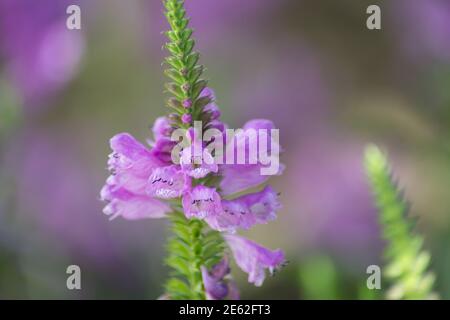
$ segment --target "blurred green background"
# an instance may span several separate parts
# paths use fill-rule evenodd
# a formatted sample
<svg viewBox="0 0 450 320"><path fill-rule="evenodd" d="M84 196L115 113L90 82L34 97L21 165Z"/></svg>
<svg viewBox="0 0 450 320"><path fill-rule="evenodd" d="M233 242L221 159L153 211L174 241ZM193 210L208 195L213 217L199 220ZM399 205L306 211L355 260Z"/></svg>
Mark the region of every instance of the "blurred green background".
<svg viewBox="0 0 450 320"><path fill-rule="evenodd" d="M281 193L282 209L276 222L255 227L251 232L253 238L271 248L283 248L290 263L258 289L246 282L245 274L233 267L233 273L245 299L367 299L379 297L381 293L365 290L367 265L382 264L382 247L376 213L362 166L363 146L372 141L389 153L395 174L411 204L410 215L418 219L417 230L425 235L427 247L432 254L432 266L437 275L436 291L444 298L450 298L450 203L450 2L443 0L398 0L392 1L358 0L185 0L199 51L225 120L235 129L251 118L262 117L272 119L280 130L286 174L271 181ZM143 141L151 135L149 129L155 118L167 112L164 106L162 62L165 24L160 0L73 0L0 0L0 298L107 298L154 299L160 295L167 270L163 265L166 220L127 221L120 219L110 222L102 213L99 191L107 176L106 161L109 150L108 141L115 133L127 131ZM82 271L82 291L69 291L66 287L66 266L78 264ZM66 30L66 9L69 4L80 4L83 29ZM382 30L368 30L366 8L371 4L379 4L382 12Z"/></svg>

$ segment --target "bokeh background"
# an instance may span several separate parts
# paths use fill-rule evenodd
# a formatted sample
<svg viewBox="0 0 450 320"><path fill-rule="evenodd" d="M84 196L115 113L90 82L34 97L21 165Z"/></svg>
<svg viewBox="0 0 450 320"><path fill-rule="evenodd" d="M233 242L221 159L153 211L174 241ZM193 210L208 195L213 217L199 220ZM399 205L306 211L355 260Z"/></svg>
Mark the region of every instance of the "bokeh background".
<svg viewBox="0 0 450 320"><path fill-rule="evenodd" d="M365 145L372 141L389 153L395 173L411 205L410 215L418 219L417 230L426 236L426 246L432 253L432 266L437 275L436 289L443 298L450 298L450 30L450 1L444 0L244 0L185 0L198 46L226 122L236 129L250 118L265 117L272 119L279 128L285 152L282 158L287 167L284 175L273 179L273 184L281 193L283 207L276 222L255 227L251 232L253 238L271 248L284 248L290 264L259 288L247 284L245 275L235 267L233 271L244 298L281 299L376 299L380 293L365 291L366 267L371 264L382 264L382 247L376 213L362 166L362 156ZM162 265L167 222L160 220L126 221L120 218L110 222L102 213L99 191L107 175L108 139L117 132L128 131L143 141L150 136L149 127L156 117L166 112L164 105L162 62L165 24L160 0L0 0L0 298L53 298L86 299L107 298L154 299L160 295L167 269ZM66 6L79 3L82 11L82 31L66 30ZM66 287L66 266L78 264L82 271L82 291L69 291ZM366 7L377 3L382 9L382 30L370 31L366 28Z"/></svg>

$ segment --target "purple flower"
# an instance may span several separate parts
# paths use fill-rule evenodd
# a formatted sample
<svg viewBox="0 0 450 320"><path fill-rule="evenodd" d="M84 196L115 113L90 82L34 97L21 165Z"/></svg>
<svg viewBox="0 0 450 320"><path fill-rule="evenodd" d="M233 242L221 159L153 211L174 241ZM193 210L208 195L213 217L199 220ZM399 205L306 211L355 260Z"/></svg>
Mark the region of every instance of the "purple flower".
<svg viewBox="0 0 450 320"><path fill-rule="evenodd" d="M201 268L203 281L208 301L209 300L220 300L225 299L228 294L228 288L226 284L220 279L216 279L216 278L210 275L206 268L202 266Z"/></svg>
<svg viewBox="0 0 450 320"><path fill-rule="evenodd" d="M171 132L172 132L172 127L167 117L158 117L155 121L152 130L155 140L158 141L164 138L168 138L169 137Z"/></svg>
<svg viewBox="0 0 450 320"><path fill-rule="evenodd" d="M176 145L176 141L171 141L170 136L174 129L168 117L158 117L155 121L151 130L153 134L154 140L148 139L147 142L151 147L151 153L160 160L166 165L171 165L172 163L171 153L174 146Z"/></svg>
<svg viewBox="0 0 450 320"><path fill-rule="evenodd" d="M145 194L145 186L146 188L148 178L152 172L153 169L162 165L162 162L155 156L143 145L128 133L122 133L115 136L110 140L110 144L113 151L109 156L108 165L111 175L108 179L108 184L123 187L128 190L136 193Z"/></svg>
<svg viewBox="0 0 450 320"><path fill-rule="evenodd" d="M181 118L182 122L186 124L190 124L192 121L192 115L190 114L183 114Z"/></svg>
<svg viewBox="0 0 450 320"><path fill-rule="evenodd" d="M221 200L219 195L214 188L210 188L200 185L194 188L183 196L182 203L185 214L187 218L198 217L196 218L202 219L207 217L216 215L221 213L222 210L221 205Z"/></svg>
<svg viewBox="0 0 450 320"><path fill-rule="evenodd" d="M105 185L102 189L100 195L102 200L110 202L104 209L104 213L111 216L111 219L121 216L127 219L152 218L158 218L163 216L171 210L169 206L147 195L146 191L148 180L148 176L162 163L148 149L137 141L130 135L126 133L122 133L113 137L110 142L113 152L109 157L108 165L111 175L107 180Z"/></svg>
<svg viewBox="0 0 450 320"><path fill-rule="evenodd" d="M203 148L200 142L194 142L190 146L183 149L181 154L180 163L182 169L187 175L196 179L204 178L210 173L218 173L218 165L214 163L214 159L210 152L205 148Z"/></svg>
<svg viewBox="0 0 450 320"><path fill-rule="evenodd" d="M183 173L180 167L169 163L171 150L174 144L166 136L170 124L166 118L159 118L155 123L152 130L157 141L153 145L152 149L147 148L128 133L122 133L115 136L111 139L110 144L113 151L109 156L108 165L111 174L101 192L101 199L108 202L104 210L105 214L110 215L112 219L118 216L132 220L142 218L158 218L162 217L171 210L169 205L159 199L170 199L180 197L190 185L190 178Z"/></svg>
<svg viewBox="0 0 450 320"><path fill-rule="evenodd" d="M239 293L234 282L229 274L230 274L230 270L228 258L226 257L208 271L203 265L201 268L203 281L208 301L209 300L221 300L227 298L227 297L232 300L236 300L239 299Z"/></svg>
<svg viewBox="0 0 450 320"><path fill-rule="evenodd" d="M247 206L242 203L224 200L221 203L221 211L214 215L211 215L205 218L205 220L212 229L219 231L226 231L230 233L235 233L237 228L242 225L242 221L244 216L250 218Z"/></svg>
<svg viewBox="0 0 450 320"><path fill-rule="evenodd" d="M147 188L147 193L151 196L164 199L171 199L179 197L183 194L184 189L186 188L187 178L176 166L172 165L173 166L160 167L153 170L151 175L148 181Z"/></svg>
<svg viewBox="0 0 450 320"><path fill-rule="evenodd" d="M218 279L222 279L230 273L229 261L227 256L225 256L218 264L214 265L210 271L210 273L214 278Z"/></svg>
<svg viewBox="0 0 450 320"><path fill-rule="evenodd" d="M237 264L242 270L248 274L248 281L255 284L257 286L261 286L265 278L265 269L269 269L270 274L271 273L285 262L284 253L278 249L273 251L263 247L258 244L240 236L232 235L225 235L224 237L231 249Z"/></svg>
<svg viewBox="0 0 450 320"><path fill-rule="evenodd" d="M260 171L261 167L257 164L253 165L246 164L241 165L231 165L223 166L221 170L223 177L221 184L221 188L224 195L228 195L241 192L249 188L255 187L262 184L267 181L271 177L261 175Z"/></svg>
<svg viewBox="0 0 450 320"><path fill-rule="evenodd" d="M155 142L149 141L149 145L151 145L152 146L151 153L166 165L171 165L172 163L172 150L176 144L176 142L172 141L168 138L162 137Z"/></svg>
<svg viewBox="0 0 450 320"><path fill-rule="evenodd" d="M110 185L106 184L101 191L101 199L105 201L109 201L108 205L104 208L103 212L107 215L109 215L111 220L119 216L129 220L136 220L146 218L164 218L166 213L170 212L170 208L167 204L163 203L145 195L137 194L131 192L124 188L121 188L114 185Z"/></svg>
<svg viewBox="0 0 450 320"><path fill-rule="evenodd" d="M260 129L268 130L276 128L270 120L260 119L248 121L243 127L244 133L243 135L227 143L234 143L236 150L240 146L244 145L246 157L246 164L234 164L221 166L221 170L223 178L220 184L223 194L228 195L235 193L241 192L245 190L262 184L267 181L270 177L269 175L261 175L261 168L265 167L261 163L249 164L249 149L250 145L257 145L259 150L258 140L256 140L256 136L253 137L247 133L251 130L256 131ZM281 163L277 175L282 174L284 167ZM272 142L268 144L269 148L274 147L276 143ZM235 152L235 159L237 158L236 151ZM276 147L280 149L278 145Z"/></svg>
<svg viewBox="0 0 450 320"><path fill-rule="evenodd" d="M210 129L216 129L223 133L229 127L226 124L218 120L214 120L210 122L209 121L207 128Z"/></svg>
<svg viewBox="0 0 450 320"><path fill-rule="evenodd" d="M189 99L187 99L182 102L183 107L187 109L191 108L192 104L192 101Z"/></svg>
<svg viewBox="0 0 450 320"><path fill-rule="evenodd" d="M222 212L217 215L211 216L205 219L213 229L221 231L228 231L234 233L238 227L246 230L251 228L254 224L265 224L270 221L276 219L276 211L281 208L277 195L273 189L269 186L262 190L262 191L242 196L232 200L222 200L221 204L222 208Z"/></svg>
<svg viewBox="0 0 450 320"><path fill-rule="evenodd" d="M216 120L220 118L221 114L220 110L216 103L215 104L215 99L216 99L214 91L210 88L207 87L201 92L200 97L210 97L212 101L207 105L204 107L203 111L209 113L211 118L211 120Z"/></svg>

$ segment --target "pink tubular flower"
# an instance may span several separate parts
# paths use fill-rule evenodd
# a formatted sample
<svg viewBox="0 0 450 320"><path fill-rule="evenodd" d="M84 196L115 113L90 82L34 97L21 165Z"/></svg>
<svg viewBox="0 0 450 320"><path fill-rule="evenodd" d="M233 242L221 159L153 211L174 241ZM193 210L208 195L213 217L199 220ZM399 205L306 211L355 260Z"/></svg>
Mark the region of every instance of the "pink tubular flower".
<svg viewBox="0 0 450 320"><path fill-rule="evenodd" d="M167 138L170 134L172 130L172 127L167 117L158 117L155 121L152 130L155 140L157 141L163 138Z"/></svg>
<svg viewBox="0 0 450 320"><path fill-rule="evenodd" d="M202 274L206 295L208 300L221 300L227 298L233 300L239 299L239 293L233 280L230 275L230 269L229 264L228 257L225 257L209 271L203 265L201 268Z"/></svg>
<svg viewBox="0 0 450 320"><path fill-rule="evenodd" d="M127 133L122 133L113 137L110 142L113 153L109 156L108 165L111 174L102 190L100 195L102 200L109 202L104 209L104 213L111 216L112 219L118 216L122 216L127 219L135 219L152 217L158 218L163 216L171 210L169 206L146 195L145 188L146 188L148 176L154 168L158 167L161 163L148 149L137 141Z"/></svg>
<svg viewBox="0 0 450 320"><path fill-rule="evenodd" d="M113 137L110 142L113 153L109 155L108 165L111 175L108 179L108 184L123 187L128 190L134 192L144 194L148 176L154 168L158 167L161 163L157 158L152 155L148 149L137 141L130 135L126 133L122 133Z"/></svg>
<svg viewBox="0 0 450 320"><path fill-rule="evenodd" d="M176 198L181 196L185 188L186 184L186 176L174 165L170 166L155 168L149 178L147 185L147 193L151 196L164 199L171 199Z"/></svg>
<svg viewBox="0 0 450 320"><path fill-rule="evenodd" d="M215 104L215 99L216 99L214 91L210 88L207 87L201 92L200 97L210 97L212 101L212 102L205 106L203 110L205 112L209 113L211 118L211 120L216 120L220 118L221 114L220 110L216 103Z"/></svg>
<svg viewBox="0 0 450 320"><path fill-rule="evenodd" d="M214 188L210 188L200 185L194 188L183 196L182 203L185 214L187 218L195 217L201 219L219 214L222 210L221 205L221 200L219 195Z"/></svg>
<svg viewBox="0 0 450 320"><path fill-rule="evenodd" d="M236 149L240 146L244 146L246 156L247 156L245 164L237 164L225 165L221 167L223 178L220 186L224 195L229 195L235 193L241 192L247 189L255 187L264 183L270 178L270 175L261 175L261 168L265 167L261 163L251 164L248 157L250 145L256 145L259 151L260 146L255 137L250 134L250 130L254 130L255 134L259 130L270 130L275 128L274 124L269 120L261 119L256 119L247 122L243 128L243 135L235 137L232 141L227 141L227 145L233 143ZM275 146L275 142L271 139L269 134L268 136L269 142L266 146L270 149ZM281 163L277 175L282 174L284 167ZM281 149L279 145L276 145L279 151ZM235 159L236 157L236 150L235 152Z"/></svg>
<svg viewBox="0 0 450 320"><path fill-rule="evenodd" d="M192 105L192 101L189 99L187 99L182 102L183 107L187 109L191 107Z"/></svg>
<svg viewBox="0 0 450 320"><path fill-rule="evenodd" d="M171 153L173 148L176 144L177 143L172 141L168 138L161 138L156 141L156 142L150 144L153 146L151 153L166 165L171 165L172 163L172 158Z"/></svg>
<svg viewBox="0 0 450 320"><path fill-rule="evenodd" d="M225 298L228 294L228 288L226 284L220 279L216 279L215 277L211 276L206 268L202 266L201 268L203 281L208 301L209 300L221 300Z"/></svg>
<svg viewBox="0 0 450 320"><path fill-rule="evenodd" d="M158 218L165 217L166 213L170 212L170 208L168 205L144 195L135 194L123 188L117 188L116 186L106 184L101 191L101 198L106 201L110 201L103 211L106 215L110 215L111 220L119 216L121 216L129 220L136 220L144 218Z"/></svg>
<svg viewBox="0 0 450 320"><path fill-rule="evenodd" d="M210 173L218 173L218 165L214 163L214 159L208 150L202 147L200 143L193 142L190 147L184 148L181 154L180 162L182 170L189 176L198 179L206 177Z"/></svg>
<svg viewBox="0 0 450 320"><path fill-rule="evenodd" d="M224 237L231 249L237 264L244 272L248 273L248 281L255 284L255 286L261 286L265 278L265 269L269 269L271 273L283 264L285 260L283 252L279 249L272 251L263 247L258 244L240 236L232 235L225 235Z"/></svg>
<svg viewBox="0 0 450 320"><path fill-rule="evenodd" d="M155 120L152 130L155 141L148 140L149 145L152 147L151 152L152 154L167 165L172 165L171 152L176 143L170 139L170 134L172 133L173 129L168 118L166 117L160 117Z"/></svg>
<svg viewBox="0 0 450 320"><path fill-rule="evenodd" d="M190 124L192 121L192 115L190 114L183 114L183 116L181 118L182 122L186 124Z"/></svg>
<svg viewBox="0 0 450 320"><path fill-rule="evenodd" d="M221 204L222 210L220 214L208 217L206 220L210 227L219 231L227 231L234 233L238 227L245 230L252 228L251 227L256 224L265 224L272 220L276 219L276 211L282 207L278 200L278 196L270 186L266 186L262 191L242 196L232 200L222 200Z"/></svg>

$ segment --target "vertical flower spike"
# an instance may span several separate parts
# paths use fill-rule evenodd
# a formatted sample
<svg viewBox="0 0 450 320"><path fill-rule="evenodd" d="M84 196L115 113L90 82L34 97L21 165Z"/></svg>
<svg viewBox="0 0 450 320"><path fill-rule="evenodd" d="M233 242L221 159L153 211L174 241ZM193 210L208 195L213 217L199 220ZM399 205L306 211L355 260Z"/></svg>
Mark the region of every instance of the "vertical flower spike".
<svg viewBox="0 0 450 320"><path fill-rule="evenodd" d="M165 86L170 96L167 100L167 107L171 109L169 114L156 120L152 129L154 140L148 140L149 148L140 143L129 134L119 134L111 139L112 153L107 164L111 174L101 192L101 199L108 202L103 212L114 218L120 216L126 219L135 219L167 217L171 222L172 237L168 240L166 264L171 268L170 276L165 286L167 299L239 299L239 291L231 278L228 259L225 253L226 243L230 247L240 268L249 274L249 281L257 286L261 285L265 277L265 269L272 271L284 261L284 254L279 250L272 251L239 236L226 235L222 232L235 233L237 229L248 229L255 224L266 223L276 218L276 211L281 207L277 194L269 185L258 191L247 192L249 188L255 189L268 180L268 176L261 176L261 164L224 164L216 159L221 151L210 147L215 140L226 142L224 131L227 125L220 120L221 113L215 101L215 94L207 85L207 81L202 79L203 66L198 64L199 54L194 51L194 42L182 0L164 0L165 13L170 27L166 34L169 41L165 46L170 55L164 60L167 67L165 73L170 80ZM258 129L266 130L275 128L270 120L259 119L248 122L243 131ZM250 140L245 137L238 141L248 151L250 145L262 149L260 140ZM171 141L172 133L180 134L179 129L184 129L180 136L190 141L178 148L178 141ZM217 129L213 140L207 140L207 134L197 137L197 132L206 132L207 129ZM231 199L231 194L243 191L246 195ZM201 130L196 130L197 121L201 122ZM174 154L180 158L179 163L172 158Z"/></svg>
<svg viewBox="0 0 450 320"><path fill-rule="evenodd" d="M172 126L176 128L190 129L195 120L204 120L204 107L212 102L212 97L201 95L208 81L201 79L204 67L198 64L199 54L194 50L195 41L191 38L193 30L187 26L189 21L185 16L184 1L178 0L165 0L166 16L171 29L165 33L169 41L165 46L170 54L165 60L168 67L164 72L171 81L164 86L171 95L166 104L174 112L172 117L173 121ZM169 250L168 264L181 276L170 278L166 285L167 292L172 299L184 298L195 299L204 299L206 295L203 275L200 267L208 268L221 258L223 250L223 242L220 236L215 236L208 238L202 238L205 234L205 223L194 219L190 221L184 220L175 215L176 219L172 219L172 228L175 236L170 242L169 248L176 246L177 250ZM220 198L215 190L200 185L192 189L187 186L184 191L182 202L185 216L189 218L195 217L201 219L218 211L220 207ZM202 164L198 166L187 160L192 160L191 148L185 148L182 159L181 169L189 184L191 178L197 179L204 178L211 172L217 172L217 165L211 163L207 165ZM186 243L191 245L188 250L183 249ZM207 252L198 249L202 248L210 248ZM184 261L189 261L191 265L184 263ZM187 274L186 270L193 270ZM204 121L203 126L208 125ZM184 260L179 258L184 256Z"/></svg>

